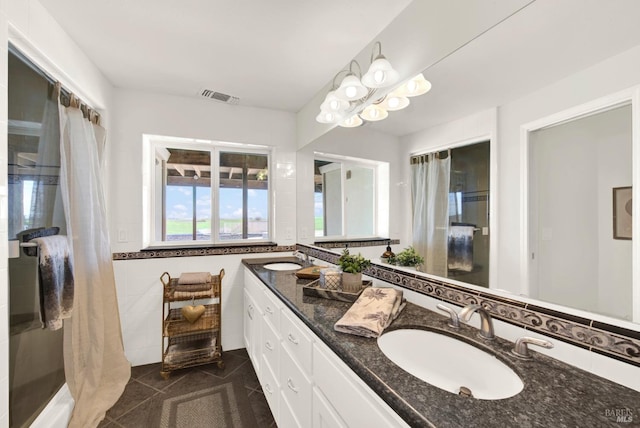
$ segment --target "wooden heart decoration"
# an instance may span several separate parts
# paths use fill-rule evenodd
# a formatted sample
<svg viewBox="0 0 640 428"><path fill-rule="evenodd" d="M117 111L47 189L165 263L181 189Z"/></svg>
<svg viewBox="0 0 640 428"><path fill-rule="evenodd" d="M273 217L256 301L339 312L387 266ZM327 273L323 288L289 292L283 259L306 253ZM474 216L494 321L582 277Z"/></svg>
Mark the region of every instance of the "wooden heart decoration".
<svg viewBox="0 0 640 428"><path fill-rule="evenodd" d="M201 305L194 306L192 305L186 305L181 308L181 312L185 319L192 324L198 320L202 316L205 311L205 306Z"/></svg>

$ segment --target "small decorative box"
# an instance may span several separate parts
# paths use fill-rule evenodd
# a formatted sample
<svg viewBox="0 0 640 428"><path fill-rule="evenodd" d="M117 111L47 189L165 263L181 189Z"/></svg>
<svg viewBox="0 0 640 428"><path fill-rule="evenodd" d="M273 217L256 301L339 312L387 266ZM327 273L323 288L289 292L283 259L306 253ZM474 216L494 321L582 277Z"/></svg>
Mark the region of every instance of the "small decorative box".
<svg viewBox="0 0 640 428"><path fill-rule="evenodd" d="M318 297L346 302L355 302L358 298L364 289L372 285L372 281L368 280L362 281L362 288L356 292L348 292L337 290L333 290L321 287L318 280L317 280L303 286L303 296Z"/></svg>
<svg viewBox="0 0 640 428"><path fill-rule="evenodd" d="M332 268L328 268L320 270L320 276L318 281L316 285L322 288L330 290L341 290L341 273L339 270Z"/></svg>

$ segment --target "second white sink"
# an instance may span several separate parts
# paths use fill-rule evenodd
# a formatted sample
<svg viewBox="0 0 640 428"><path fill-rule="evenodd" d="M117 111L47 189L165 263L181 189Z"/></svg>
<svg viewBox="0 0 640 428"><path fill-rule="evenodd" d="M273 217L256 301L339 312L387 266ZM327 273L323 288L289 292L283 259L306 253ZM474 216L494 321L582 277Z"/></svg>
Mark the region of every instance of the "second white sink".
<svg viewBox="0 0 640 428"><path fill-rule="evenodd" d="M387 357L402 369L432 385L452 393L458 394L462 387L467 388L475 398L491 400L508 398L521 392L524 386L518 375L510 368L494 356L465 342L436 332L414 329L401 329L384 334L378 338L378 346Z"/></svg>
<svg viewBox="0 0 640 428"><path fill-rule="evenodd" d="M264 265L263 267L270 270L280 271L293 270L298 270L302 268L300 267L303 267L298 264L291 262L276 262L272 263L269 263Z"/></svg>

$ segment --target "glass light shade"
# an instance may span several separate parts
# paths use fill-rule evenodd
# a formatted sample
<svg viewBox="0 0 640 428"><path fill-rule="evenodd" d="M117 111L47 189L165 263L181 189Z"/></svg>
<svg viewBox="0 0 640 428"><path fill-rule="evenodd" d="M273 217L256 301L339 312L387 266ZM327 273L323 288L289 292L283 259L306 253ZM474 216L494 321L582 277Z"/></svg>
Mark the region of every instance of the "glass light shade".
<svg viewBox="0 0 640 428"><path fill-rule="evenodd" d="M366 74L362 78L362 83L369 88L382 88L390 86L396 83L399 79L399 75L397 71L395 71L389 62L384 56L380 55L373 61Z"/></svg>
<svg viewBox="0 0 640 428"><path fill-rule="evenodd" d="M360 81L355 75L349 73L342 81L339 87L335 92L335 96L343 100L347 101L351 101L363 98L365 96L368 94L368 90Z"/></svg>
<svg viewBox="0 0 640 428"><path fill-rule="evenodd" d="M430 90L432 86L430 82L424 78L423 74L421 73L416 76L408 81L404 84L397 90L398 94L403 96L408 97L418 96L426 93Z"/></svg>
<svg viewBox="0 0 640 428"><path fill-rule="evenodd" d="M368 106L360 113L360 117L365 120L370 121L379 121L384 119L388 116L388 112L378 104L373 104Z"/></svg>
<svg viewBox="0 0 640 428"><path fill-rule="evenodd" d="M348 128L352 128L357 127L363 124L363 120L356 114L346 119L339 124L339 126Z"/></svg>
<svg viewBox="0 0 640 428"><path fill-rule="evenodd" d="M316 117L316 121L320 122L321 123L327 123L327 124L340 122L344 116L340 114L335 112L330 112L322 110L318 116Z"/></svg>
<svg viewBox="0 0 640 428"><path fill-rule="evenodd" d="M330 91L325 98L324 102L320 106L321 110L327 112L342 112L346 110L350 105L348 101L340 99L335 95L335 91Z"/></svg>
<svg viewBox="0 0 640 428"><path fill-rule="evenodd" d="M401 110L407 107L411 103L408 97L398 95L395 91L386 96L384 100L381 105L385 110L390 111L396 111Z"/></svg>

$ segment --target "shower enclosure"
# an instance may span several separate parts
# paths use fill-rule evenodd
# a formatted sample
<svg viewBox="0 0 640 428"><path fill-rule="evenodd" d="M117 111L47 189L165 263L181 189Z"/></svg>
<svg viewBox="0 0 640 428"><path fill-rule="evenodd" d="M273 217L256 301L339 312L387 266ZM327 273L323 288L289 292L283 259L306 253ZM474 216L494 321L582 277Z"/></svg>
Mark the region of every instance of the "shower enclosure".
<svg viewBox="0 0 640 428"><path fill-rule="evenodd" d="M38 69L11 47L8 62L8 146L9 220L8 239L19 239L23 231L41 227L59 227L62 235L65 229L65 219L58 181L60 169L57 100L52 99L53 86ZM54 331L43 329L40 320L40 306L38 288L38 257L29 254L21 247L19 252L9 259L9 304L10 328L9 357L10 389L9 393L10 427L28 427L65 382L62 346L62 329Z"/></svg>

